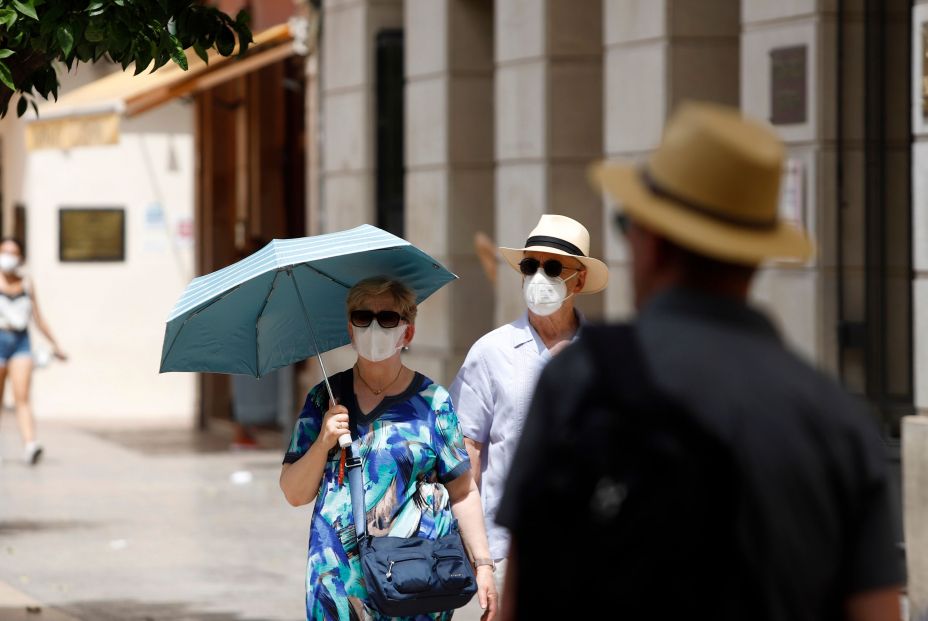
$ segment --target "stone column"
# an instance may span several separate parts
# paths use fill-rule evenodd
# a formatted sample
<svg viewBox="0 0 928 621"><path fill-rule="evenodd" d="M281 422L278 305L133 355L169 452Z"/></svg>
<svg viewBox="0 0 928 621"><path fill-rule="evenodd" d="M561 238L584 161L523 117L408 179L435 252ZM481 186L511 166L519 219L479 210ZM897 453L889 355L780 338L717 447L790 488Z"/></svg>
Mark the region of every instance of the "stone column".
<svg viewBox="0 0 928 621"><path fill-rule="evenodd" d="M478 231L494 237L493 86L493 0L407 0L405 13L406 51L406 203L405 226L408 240L430 254L462 278L431 297L421 308L415 341L407 358L409 364L448 386L473 342L493 327L493 287L479 265L473 239Z"/></svg>
<svg viewBox="0 0 928 621"><path fill-rule="evenodd" d="M587 185L586 170L591 162L602 157L602 8L599 2L567 0L496 0L496 223L496 241L501 245L521 247L542 213L556 213L576 218L591 231L591 255L602 257L601 205L597 194ZM502 263L497 286L496 323L509 322L524 310L519 274ZM578 306L595 318L602 312L602 295L580 296Z"/></svg>
<svg viewBox="0 0 928 621"><path fill-rule="evenodd" d="M322 201L319 225L321 232L331 232L375 221L374 198L374 90L375 86L374 63L374 47L376 32L382 29L403 27L403 0L326 0L323 10L323 39L320 77L321 81L322 149L321 167Z"/></svg>
<svg viewBox="0 0 928 621"><path fill-rule="evenodd" d="M788 339L811 360L834 367L836 354L835 331L823 328L835 325L834 296L827 293L824 272L835 273L837 260L833 235L826 240L819 234L830 230L834 211L826 208L829 200L834 201L834 150L826 150L825 139L834 140L836 128L834 120L835 15L820 15L812 2L787 3L768 3L761 0L743 0L742 73L742 107L745 113L764 119L771 119L788 149L788 157L798 164L803 187L801 196L803 211L798 221L817 242L817 257L804 266L767 266L755 281L754 294L777 318ZM771 100L785 95L782 88L773 88L774 74L773 57L781 51L793 48L805 55L805 81L799 87L806 95L799 120L785 121L776 119ZM827 23L829 38L825 40L823 23ZM819 74L821 67L832 68ZM854 206L860 210L859 200Z"/></svg>
<svg viewBox="0 0 928 621"><path fill-rule="evenodd" d="M910 604L910 620L917 621L928 619L928 415L928 309L928 100L924 97L925 79L925 35L928 22L928 0L918 0L913 8L912 55L912 126L913 132L912 155L913 164L912 205L913 272L914 374L915 406L919 415L903 418L903 440L904 524L908 570L908 592Z"/></svg>
<svg viewBox="0 0 928 621"><path fill-rule="evenodd" d="M739 32L739 0L710 0L695 2L684 0L604 0L605 82L605 153L612 160L643 160L659 143L664 123L676 104L685 99L707 100L738 106ZM614 231L611 220L612 208L607 205L601 215L606 243L606 259L610 268L610 284L606 297L607 314L614 316L625 316L631 313L633 301L627 253L624 242Z"/></svg>

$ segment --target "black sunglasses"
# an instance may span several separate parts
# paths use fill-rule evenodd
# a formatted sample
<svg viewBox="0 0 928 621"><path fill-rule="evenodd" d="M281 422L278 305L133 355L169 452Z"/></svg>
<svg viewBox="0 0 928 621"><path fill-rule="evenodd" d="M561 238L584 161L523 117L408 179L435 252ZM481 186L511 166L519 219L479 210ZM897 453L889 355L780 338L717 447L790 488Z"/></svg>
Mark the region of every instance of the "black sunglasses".
<svg viewBox="0 0 928 621"><path fill-rule="evenodd" d="M577 268L565 266L558 260L554 259L548 259L542 263L538 259L527 257L520 261L519 265L521 273L527 276L534 275L541 266L547 275L552 278L557 277L561 274L564 269L578 271L582 268Z"/></svg>
<svg viewBox="0 0 928 621"><path fill-rule="evenodd" d="M355 310L350 313L350 322L356 327L365 328L371 325L372 321L376 318L378 324L383 328L395 328L401 321L406 319L399 313L394 311L384 311L374 312L370 310Z"/></svg>

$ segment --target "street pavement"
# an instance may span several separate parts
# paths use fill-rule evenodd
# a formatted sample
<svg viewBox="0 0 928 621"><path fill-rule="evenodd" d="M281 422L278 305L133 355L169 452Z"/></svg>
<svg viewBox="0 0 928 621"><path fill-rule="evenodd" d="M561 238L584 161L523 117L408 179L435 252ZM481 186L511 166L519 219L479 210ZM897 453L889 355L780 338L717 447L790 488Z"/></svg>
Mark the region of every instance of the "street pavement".
<svg viewBox="0 0 928 621"><path fill-rule="evenodd" d="M294 621L305 618L303 604L305 554L311 507L290 508L277 487L281 450L227 451L226 439L182 430L149 429L119 430L96 426L50 423L40 425L40 436L47 452L38 467L28 467L20 461L21 447L13 418L7 415L0 426L0 615L0 621ZM481 612L475 601L455 614L456 621L477 621Z"/></svg>

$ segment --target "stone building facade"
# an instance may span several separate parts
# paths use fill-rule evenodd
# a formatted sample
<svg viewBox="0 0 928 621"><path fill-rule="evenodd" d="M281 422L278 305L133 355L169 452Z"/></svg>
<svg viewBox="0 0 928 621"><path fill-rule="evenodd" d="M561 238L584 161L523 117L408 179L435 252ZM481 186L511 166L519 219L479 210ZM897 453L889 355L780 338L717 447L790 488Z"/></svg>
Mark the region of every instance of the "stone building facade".
<svg viewBox="0 0 928 621"><path fill-rule="evenodd" d="M612 274L607 292L582 300L581 308L592 317L621 318L632 313L627 251L610 224L610 207L587 185L586 166L600 158L643 159L657 145L664 121L680 101L695 98L739 106L746 114L769 120L789 148L783 179L782 215L807 228L816 241L819 253L805 265L771 263L762 267L752 297L770 312L792 347L872 404L896 468L905 463L906 534L913 612L928 610L928 553L928 423L918 414L928 408L928 201L928 106L924 63L928 2L857 0L324 0L322 11L320 173L318 231L335 230L367 222L401 222L402 234L463 277L424 305L410 362L442 382L449 382L475 338L521 312L518 275L501 264L494 282L480 266L473 236L482 231L500 245L520 245L542 213L563 213L584 222L593 236L592 253L606 259ZM385 61L383 34L388 32L402 63ZM391 138L381 130L392 121L402 121L402 136ZM382 191L398 187L391 201Z"/></svg>

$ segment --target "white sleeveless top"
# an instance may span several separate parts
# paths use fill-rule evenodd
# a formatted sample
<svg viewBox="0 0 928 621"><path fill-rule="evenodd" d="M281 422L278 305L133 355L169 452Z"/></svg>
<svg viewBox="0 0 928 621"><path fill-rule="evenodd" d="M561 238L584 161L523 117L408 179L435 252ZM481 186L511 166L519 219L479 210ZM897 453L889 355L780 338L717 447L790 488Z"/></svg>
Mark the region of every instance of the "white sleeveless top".
<svg viewBox="0 0 928 621"><path fill-rule="evenodd" d="M10 295L4 292L0 291L0 330L22 331L27 328L32 314L32 301L25 280L23 286L23 290L20 294L14 295Z"/></svg>

